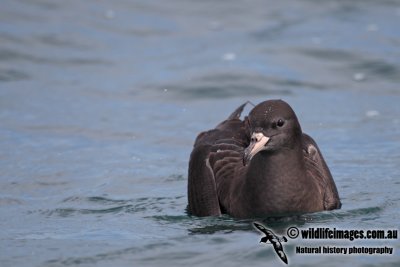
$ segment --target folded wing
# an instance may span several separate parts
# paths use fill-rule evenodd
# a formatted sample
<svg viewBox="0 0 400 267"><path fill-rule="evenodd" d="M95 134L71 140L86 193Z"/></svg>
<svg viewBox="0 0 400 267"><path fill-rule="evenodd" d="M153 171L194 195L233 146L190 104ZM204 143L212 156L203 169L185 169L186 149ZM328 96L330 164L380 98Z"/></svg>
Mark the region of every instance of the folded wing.
<svg viewBox="0 0 400 267"><path fill-rule="evenodd" d="M311 179L316 179L320 193L323 197L323 202L324 210L329 210L341 208L341 204L336 186L333 179L328 167L315 141L311 137L306 134L303 134L303 147L304 155L307 171Z"/></svg>
<svg viewBox="0 0 400 267"><path fill-rule="evenodd" d="M189 163L188 186L188 213L198 216L209 216L220 215L224 209L220 204L221 198L229 192L229 186L221 185L227 177L232 177L235 170L234 166L241 162L243 148L247 147L249 141L245 129L244 121L240 120L240 116L247 102L236 109L227 119L221 123L214 129L200 133L196 139Z"/></svg>

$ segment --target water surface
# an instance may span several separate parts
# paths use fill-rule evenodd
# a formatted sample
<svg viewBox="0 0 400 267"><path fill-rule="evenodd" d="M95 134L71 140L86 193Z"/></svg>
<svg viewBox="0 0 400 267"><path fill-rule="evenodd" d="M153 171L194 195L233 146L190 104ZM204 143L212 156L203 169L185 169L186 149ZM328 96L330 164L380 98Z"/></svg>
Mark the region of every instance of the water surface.
<svg viewBox="0 0 400 267"><path fill-rule="evenodd" d="M343 205L340 210L310 214L278 221L266 221L266 225L283 235L287 227L333 227L347 229L395 229L399 228L400 158L400 31L398 26L400 7L397 1L238 1L93 1L55 1L2 0L0 12L0 169L0 266L262 266L280 264L273 250L258 243L260 236L251 226L251 220L236 220L227 216L216 218L197 218L186 215L187 163L194 139L199 132L214 127L239 105L248 100L257 103L270 98L281 98L290 103L298 115L302 128L317 141L334 176ZM390 246L395 248L394 255L325 256L296 255L295 245L305 245L299 240L290 240L284 247L292 266L351 264L355 266L397 266L400 259L399 240L362 240L332 244L348 246Z"/></svg>

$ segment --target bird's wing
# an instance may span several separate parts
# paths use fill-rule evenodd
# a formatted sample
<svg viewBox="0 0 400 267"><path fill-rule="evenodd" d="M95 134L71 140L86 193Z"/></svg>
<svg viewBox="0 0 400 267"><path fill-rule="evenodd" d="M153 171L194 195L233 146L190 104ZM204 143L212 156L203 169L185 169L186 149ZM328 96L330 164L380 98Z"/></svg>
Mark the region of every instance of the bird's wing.
<svg viewBox="0 0 400 267"><path fill-rule="evenodd" d="M213 146L209 159L210 165L214 174L218 196L221 207L224 211L232 211L231 207L232 203L233 188L238 181L240 181L241 176L239 172L244 170L245 166L243 166L243 158L244 148L238 143L221 143Z"/></svg>
<svg viewBox="0 0 400 267"><path fill-rule="evenodd" d="M271 243L273 244L274 249L278 255L281 260L287 264L288 264L288 261L286 255L283 250L283 248L280 242L278 241L276 242Z"/></svg>
<svg viewBox="0 0 400 267"><path fill-rule="evenodd" d="M257 222L253 222L253 225L260 231L266 234L268 234L268 229L266 228L261 224Z"/></svg>
<svg viewBox="0 0 400 267"><path fill-rule="evenodd" d="M329 169L315 141L311 137L306 134L303 134L303 149L306 166L308 172L311 178L316 180L320 192L323 197L324 201L323 205L325 210L330 210L342 207L341 205L336 186Z"/></svg>
<svg viewBox="0 0 400 267"><path fill-rule="evenodd" d="M204 146L195 147L191 154L189 163L188 186L188 212L193 215L200 216L215 216L221 214L216 188L215 180L213 172L209 165L209 155L211 146L203 145Z"/></svg>
<svg viewBox="0 0 400 267"><path fill-rule="evenodd" d="M221 181L221 177L225 177L230 171L229 166L232 166L233 162L238 162L241 158L240 154L244 147L248 145L248 138L245 132L244 122L239 119L245 105L244 103L234 111L226 120L221 123L214 129L200 133L196 139L193 150L191 154L189 164L188 187L188 199L189 203L188 208L189 213L199 216L205 216L220 215L221 211L219 195L222 193L217 191L217 186ZM218 187L221 190L225 191L228 188Z"/></svg>

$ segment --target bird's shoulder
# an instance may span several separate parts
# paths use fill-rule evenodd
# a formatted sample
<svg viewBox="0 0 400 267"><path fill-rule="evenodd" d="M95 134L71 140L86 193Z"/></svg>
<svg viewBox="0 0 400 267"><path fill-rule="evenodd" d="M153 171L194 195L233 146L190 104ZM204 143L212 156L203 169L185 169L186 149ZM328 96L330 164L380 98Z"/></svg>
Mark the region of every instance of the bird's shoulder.
<svg viewBox="0 0 400 267"><path fill-rule="evenodd" d="M302 138L303 148L303 153L305 161L306 168L309 175L311 179L315 181L320 192L323 197L324 201L324 209L328 210L336 208L340 208L340 202L336 186L330 171L318 146L312 137L304 133L303 134Z"/></svg>
<svg viewBox="0 0 400 267"><path fill-rule="evenodd" d="M246 129L244 121L237 118L230 118L219 124L216 128L202 132L197 137L194 146L195 148L202 147L208 147L208 161L216 179L228 175L234 171L234 166L242 164L243 150L249 145L250 139Z"/></svg>

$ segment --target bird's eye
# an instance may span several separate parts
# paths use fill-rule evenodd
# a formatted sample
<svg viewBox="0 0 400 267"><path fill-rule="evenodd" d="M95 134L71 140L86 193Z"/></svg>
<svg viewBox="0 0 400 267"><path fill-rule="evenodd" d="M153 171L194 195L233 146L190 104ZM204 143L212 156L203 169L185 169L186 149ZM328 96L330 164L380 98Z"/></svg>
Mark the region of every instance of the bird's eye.
<svg viewBox="0 0 400 267"><path fill-rule="evenodd" d="M277 121L277 126L280 127L282 127L284 124L285 123L284 120L280 119Z"/></svg>

